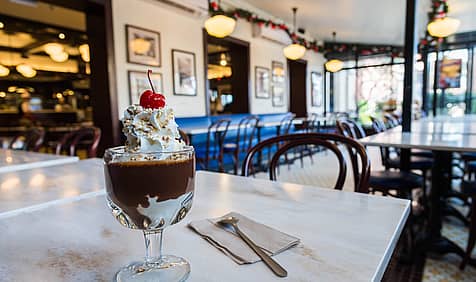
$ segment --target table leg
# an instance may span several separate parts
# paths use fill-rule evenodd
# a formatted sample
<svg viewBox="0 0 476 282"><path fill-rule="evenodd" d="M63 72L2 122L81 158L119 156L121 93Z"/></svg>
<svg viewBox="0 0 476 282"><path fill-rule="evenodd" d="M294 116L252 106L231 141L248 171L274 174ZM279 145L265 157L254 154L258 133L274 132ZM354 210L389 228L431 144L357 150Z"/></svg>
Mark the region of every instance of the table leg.
<svg viewBox="0 0 476 282"><path fill-rule="evenodd" d="M434 157L431 180L431 189L429 197L430 205L430 209L428 231L425 241L424 247L425 251L439 254L454 253L462 257L464 256L464 251L456 244L441 234L443 212L445 208L445 202L442 198L449 190L451 186L451 179L450 177L452 153L443 151L433 151ZM474 261L470 263L474 265Z"/></svg>

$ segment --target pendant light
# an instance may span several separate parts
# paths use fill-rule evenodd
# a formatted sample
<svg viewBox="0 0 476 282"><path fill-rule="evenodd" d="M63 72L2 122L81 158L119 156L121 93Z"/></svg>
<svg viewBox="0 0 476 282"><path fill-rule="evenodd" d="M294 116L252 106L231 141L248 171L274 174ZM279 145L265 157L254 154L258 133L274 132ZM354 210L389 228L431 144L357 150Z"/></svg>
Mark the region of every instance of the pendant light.
<svg viewBox="0 0 476 282"><path fill-rule="evenodd" d="M23 63L16 66L16 70L22 75L27 78L32 78L36 76L37 72L31 65L24 63Z"/></svg>
<svg viewBox="0 0 476 282"><path fill-rule="evenodd" d="M343 63L342 61L335 58L328 60L325 64L325 66L326 70L333 73L336 72L340 71L343 67ZM335 45L336 41L336 32L333 32L333 42Z"/></svg>
<svg viewBox="0 0 476 282"><path fill-rule="evenodd" d="M205 28L208 34L215 37L219 38L223 38L229 35L234 31L236 24L236 20L221 13L222 14L217 14L209 18L205 21ZM220 0L218 3L218 8L220 5Z"/></svg>
<svg viewBox="0 0 476 282"><path fill-rule="evenodd" d="M427 25L427 29L430 35L434 37L444 38L455 33L459 27L460 23L461 22L457 19L452 18L448 17L442 17L444 18L439 18L435 19L432 21Z"/></svg>
<svg viewBox="0 0 476 282"><path fill-rule="evenodd" d="M299 44L293 42L289 45L283 49L284 56L289 59L292 60L297 60L303 57L306 51L305 47ZM292 9L293 13L293 29L294 29L293 33L295 33L296 29L296 17L297 7L293 7Z"/></svg>
<svg viewBox="0 0 476 282"><path fill-rule="evenodd" d="M1 64L0 65L0 77L4 77L9 75L10 71L9 68Z"/></svg>

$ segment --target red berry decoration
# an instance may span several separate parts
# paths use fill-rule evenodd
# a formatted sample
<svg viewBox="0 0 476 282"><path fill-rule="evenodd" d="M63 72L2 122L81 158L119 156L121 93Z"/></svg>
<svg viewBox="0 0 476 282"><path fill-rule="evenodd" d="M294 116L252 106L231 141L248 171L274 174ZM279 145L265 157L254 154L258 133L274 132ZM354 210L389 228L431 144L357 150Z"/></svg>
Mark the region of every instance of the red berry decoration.
<svg viewBox="0 0 476 282"><path fill-rule="evenodd" d="M147 74L149 82L151 86L151 91L150 89L146 90L141 94L140 99L140 105L144 108L150 108L155 109L162 108L166 105L165 96L163 95L155 92L153 84L150 76L153 72L149 69Z"/></svg>

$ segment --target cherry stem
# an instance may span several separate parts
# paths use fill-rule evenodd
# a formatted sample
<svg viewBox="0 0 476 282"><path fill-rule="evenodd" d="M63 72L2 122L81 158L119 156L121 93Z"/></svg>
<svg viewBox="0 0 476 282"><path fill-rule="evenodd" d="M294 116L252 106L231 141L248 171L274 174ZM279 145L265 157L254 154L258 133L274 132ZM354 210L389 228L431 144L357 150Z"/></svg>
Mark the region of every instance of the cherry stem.
<svg viewBox="0 0 476 282"><path fill-rule="evenodd" d="M147 74L150 85L153 92L154 93L156 93L154 87L154 86L151 79L152 70L148 70Z"/></svg>

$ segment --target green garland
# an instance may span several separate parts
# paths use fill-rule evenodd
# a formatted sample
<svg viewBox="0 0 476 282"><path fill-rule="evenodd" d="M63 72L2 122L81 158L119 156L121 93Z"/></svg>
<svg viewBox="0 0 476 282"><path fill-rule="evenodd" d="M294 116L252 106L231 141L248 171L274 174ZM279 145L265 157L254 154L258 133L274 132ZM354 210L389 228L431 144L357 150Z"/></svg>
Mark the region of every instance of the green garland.
<svg viewBox="0 0 476 282"><path fill-rule="evenodd" d="M357 49L356 44L340 43L325 44L324 46L318 45L317 40L309 41L293 32L292 29L282 22L275 22L271 20L262 18L251 12L243 9L238 8L230 11L224 11L216 1L209 1L209 11L211 15L222 14L235 19L243 19L251 23L257 24L260 26L264 26L273 29L279 29L284 31L289 36L293 43L297 43L312 51L325 54L330 52L341 53L349 51L356 51ZM366 46L366 48L360 48L358 51L360 55L370 55L390 52L393 57L402 56L402 53L391 46Z"/></svg>

